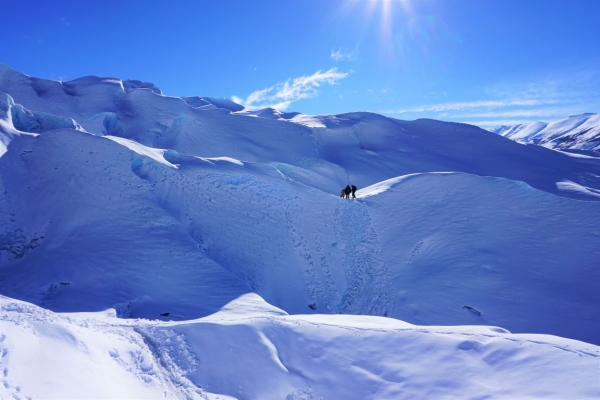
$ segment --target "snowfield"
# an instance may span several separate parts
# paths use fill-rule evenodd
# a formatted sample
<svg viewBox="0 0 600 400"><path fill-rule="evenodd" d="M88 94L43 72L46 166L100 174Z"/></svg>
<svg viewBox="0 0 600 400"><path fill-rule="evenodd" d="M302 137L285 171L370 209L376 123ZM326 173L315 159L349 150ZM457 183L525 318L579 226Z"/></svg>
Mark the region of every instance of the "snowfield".
<svg viewBox="0 0 600 400"><path fill-rule="evenodd" d="M600 201L600 157L520 144L473 126L431 120L401 121L366 112L314 117L268 109L251 112L226 99L165 97L153 83L91 76L64 83L28 77L0 64L0 295L0 352L0 396L10 398L203 398L207 399L570 398L600 397ZM359 186L356 199L339 199L339 191L349 183Z"/></svg>

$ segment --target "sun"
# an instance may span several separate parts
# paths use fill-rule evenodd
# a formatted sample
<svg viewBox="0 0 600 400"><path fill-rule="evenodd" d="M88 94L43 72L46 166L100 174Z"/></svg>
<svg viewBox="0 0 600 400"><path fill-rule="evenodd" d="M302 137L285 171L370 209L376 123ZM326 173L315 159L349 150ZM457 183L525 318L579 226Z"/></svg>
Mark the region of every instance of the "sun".
<svg viewBox="0 0 600 400"><path fill-rule="evenodd" d="M346 0L339 4L340 19L345 20L354 27L353 37L357 37L363 48L369 47L363 51L378 59L379 63L392 66L403 73L413 76L439 76L447 67L448 60L452 59L452 52L460 43L460 36L451 30L444 20L448 7L438 0L423 1L419 0Z"/></svg>
<svg viewBox="0 0 600 400"><path fill-rule="evenodd" d="M382 39L390 39L394 31L394 21L399 15L403 15L405 18L409 18L412 13L411 0L347 0L342 7L344 13L359 13L366 22L374 23L378 25Z"/></svg>

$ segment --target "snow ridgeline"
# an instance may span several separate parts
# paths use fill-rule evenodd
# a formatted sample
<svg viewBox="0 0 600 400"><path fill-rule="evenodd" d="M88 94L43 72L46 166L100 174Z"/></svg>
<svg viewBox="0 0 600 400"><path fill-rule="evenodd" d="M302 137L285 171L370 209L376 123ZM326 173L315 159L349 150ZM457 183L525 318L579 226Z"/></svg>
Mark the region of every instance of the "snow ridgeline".
<svg viewBox="0 0 600 400"><path fill-rule="evenodd" d="M113 311L94 313L56 314L27 303L0 296L0 319L2 326L0 337L0 396L8 398L68 398L283 399L303 400L325 398L371 399L456 398L597 398L600 394L597 378L600 348L586 343L544 335L511 334L501 328L417 326L389 318L358 316L289 315L265 303L257 295L248 294L229 304L216 314L198 320L179 322L116 319Z"/></svg>

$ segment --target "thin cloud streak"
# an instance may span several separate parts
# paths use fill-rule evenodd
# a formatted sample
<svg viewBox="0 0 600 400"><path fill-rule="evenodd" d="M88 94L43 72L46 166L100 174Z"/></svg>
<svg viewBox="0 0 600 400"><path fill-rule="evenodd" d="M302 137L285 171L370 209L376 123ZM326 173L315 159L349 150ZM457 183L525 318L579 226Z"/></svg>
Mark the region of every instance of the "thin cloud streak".
<svg viewBox="0 0 600 400"><path fill-rule="evenodd" d="M551 100L543 101L532 99L524 99L522 100L505 100L501 101L495 100L484 100L468 102L458 102L442 103L438 104L421 106L410 108L384 111L387 113L397 114L410 113L435 112L471 110L481 108L499 108L515 106L533 106L545 104L554 104L555 102Z"/></svg>
<svg viewBox="0 0 600 400"><path fill-rule="evenodd" d="M533 123L542 121L524 121L520 119L499 119L497 120L471 121L460 121L463 123L477 126L482 128L488 130L502 126L513 126L523 124Z"/></svg>
<svg viewBox="0 0 600 400"><path fill-rule="evenodd" d="M320 70L311 75L294 78L261 90L254 91L245 100L236 96L232 96L232 100L242 105L247 109L251 110L265 108L269 107L280 110L285 110L290 106L292 102L313 97L318 94L318 88L324 85L335 85L338 81L347 77L353 71L347 72L339 72L336 67L324 72Z"/></svg>
<svg viewBox="0 0 600 400"><path fill-rule="evenodd" d="M462 114L451 114L449 113L444 115L445 117L456 118L514 118L519 117L528 118L551 117L559 117L567 114L569 115L573 115L581 113L577 108L573 107L569 108L539 108L527 110L518 110L498 111L466 113Z"/></svg>
<svg viewBox="0 0 600 400"><path fill-rule="evenodd" d="M432 118L472 124L484 127L557 120L586 112L600 112L600 86L596 85L600 77L600 67L593 66L584 69L567 71L559 71L543 78L526 82L507 84L496 84L485 89L482 94L482 98L472 101L429 104L388 110L382 112L391 116L400 115L409 118Z"/></svg>
<svg viewBox="0 0 600 400"><path fill-rule="evenodd" d="M346 51L345 52L343 48L339 48L336 50L332 49L330 56L331 58L337 62L346 61L357 61L359 53L358 49L355 49L351 51Z"/></svg>

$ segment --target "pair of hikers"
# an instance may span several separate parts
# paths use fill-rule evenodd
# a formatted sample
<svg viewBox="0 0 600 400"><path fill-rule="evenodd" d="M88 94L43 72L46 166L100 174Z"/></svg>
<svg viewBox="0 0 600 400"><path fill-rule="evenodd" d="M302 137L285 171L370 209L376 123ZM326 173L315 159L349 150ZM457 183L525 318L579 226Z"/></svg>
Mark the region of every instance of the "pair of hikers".
<svg viewBox="0 0 600 400"><path fill-rule="evenodd" d="M357 189L355 185L347 185L346 188L342 189L340 194L340 198L350 198L350 194L352 194L352 198L356 198L355 193Z"/></svg>

